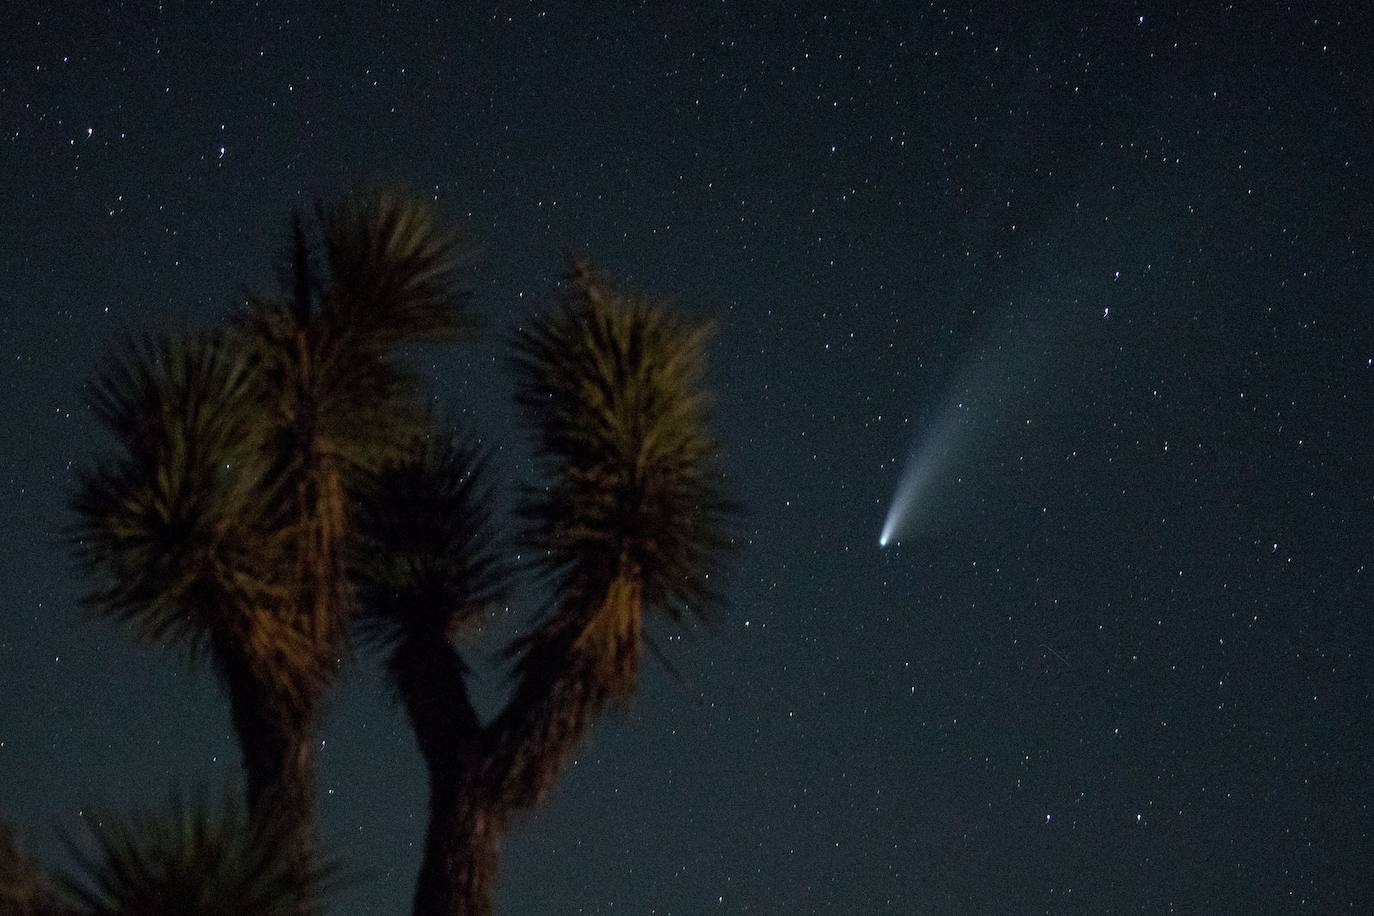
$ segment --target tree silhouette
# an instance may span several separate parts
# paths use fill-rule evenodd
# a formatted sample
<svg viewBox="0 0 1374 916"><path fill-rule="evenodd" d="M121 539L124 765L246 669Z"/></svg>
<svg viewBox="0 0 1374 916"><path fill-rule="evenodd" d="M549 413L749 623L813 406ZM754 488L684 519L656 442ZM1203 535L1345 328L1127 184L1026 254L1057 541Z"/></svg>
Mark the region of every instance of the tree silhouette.
<svg viewBox="0 0 1374 916"><path fill-rule="evenodd" d="M431 777L430 818L414 907L417 916L491 913L501 844L515 814L542 802L591 726L609 704L632 697L645 636L644 615L656 611L676 621L706 613L717 598L710 579L727 541L723 528L732 508L722 496L702 377L708 325L686 322L658 303L622 294L582 262L573 262L555 306L517 334L513 342L519 402L531 419L543 479L524 493L522 540L550 593L547 613L511 648L517 684L506 708L484 727L472 706L464 681L465 665L450 640L504 592L506 576L485 498L481 459L446 436L420 447L409 461L391 467L362 492L363 559L355 572L370 629L388 649L387 670L413 725Z"/></svg>
<svg viewBox="0 0 1374 916"><path fill-rule="evenodd" d="M7 824L0 822L0 914L7 916L60 916L66 912L60 906L46 878L24 852Z"/></svg>
<svg viewBox="0 0 1374 916"><path fill-rule="evenodd" d="M79 873L58 879L75 903L73 916L288 916L315 904L333 870L316 862L303 872L291 855L297 829L290 821L250 818L244 805L231 795L212 808L202 797L185 800L174 796L166 812L123 819L88 815L85 820L93 851L72 842Z"/></svg>
<svg viewBox="0 0 1374 916"><path fill-rule="evenodd" d="M710 326L685 320L659 302L624 293L581 261L572 261L552 306L517 331L511 341L519 402L531 422L539 478L525 489L508 535L494 519L483 451L435 421L400 358L409 344L455 340L464 329L465 296L456 286L457 246L421 202L391 191L353 194L317 220L320 243L298 215L278 294L254 297L212 332L168 334L126 347L91 385L95 413L115 438L115 449L82 474L74 497L76 554L98 578L88 604L148 642L176 645L214 665L228 696L246 776L246 817L175 806L170 819L95 830L99 856L84 860L89 880L67 885L92 913L214 912L207 896L256 903L246 911L311 913L318 891L314 741L322 700L348 647L350 624L384 651L386 672L416 734L430 777L430 816L413 911L424 916L491 913L501 846L517 814L542 804L589 730L609 706L633 697L649 613L678 622L707 614L718 599L713 582L733 507L723 498L702 373ZM522 569L546 598L543 612L509 649L515 685L505 709L484 723L470 701L460 647L487 611L502 602Z"/></svg>
<svg viewBox="0 0 1374 916"><path fill-rule="evenodd" d="M260 820L280 819L295 831L294 862L306 874L313 854L316 787L313 742L322 700L345 650L352 603L345 563L350 527L349 481L399 458L424 425L411 375L399 361L399 351L411 343L454 339L463 329L464 294L454 285L458 254L454 236L439 229L427 205L403 194L384 191L353 194L319 218L321 245L312 245L304 219L295 218L289 260L278 295L252 297L226 326L209 333L172 335L128 347L91 386L96 415L115 436L117 450L81 476L74 499L76 552L100 580L88 601L100 613L127 624L139 639L184 646L195 657L210 657L226 690L244 762L248 806Z"/></svg>

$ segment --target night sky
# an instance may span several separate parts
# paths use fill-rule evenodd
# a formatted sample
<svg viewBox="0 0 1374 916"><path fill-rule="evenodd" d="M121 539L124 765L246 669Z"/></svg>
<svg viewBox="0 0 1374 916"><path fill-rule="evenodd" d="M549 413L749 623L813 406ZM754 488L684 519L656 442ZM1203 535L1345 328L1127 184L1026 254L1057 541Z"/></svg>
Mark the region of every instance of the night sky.
<svg viewBox="0 0 1374 916"><path fill-rule="evenodd" d="M1087 4L1023 14L951 4L473 4L354 5L136 4L15 4L0 29L0 809L43 862L62 864L83 810L158 805L174 787L222 787L237 777L238 751L213 674L82 614L84 587L61 539L75 470L104 444L80 386L125 334L220 319L248 288L269 288L291 211L366 180L397 179L429 197L472 243L474 304L487 326L475 344L414 354L450 411L489 438L506 493L531 475L500 336L549 297L565 246L587 253L615 278L719 323L710 372L730 489L747 507L717 628L655 629L681 680L650 659L634 709L602 723L546 810L517 830L505 854L500 913L1374 913L1374 306L1372 19L1364 4ZM322 804L328 844L358 876L331 911L348 916L408 912L425 816L426 780L410 731L364 652L348 663L321 736ZM903 535L883 550L877 540L904 475ZM481 665L485 708L501 697L501 671Z"/></svg>

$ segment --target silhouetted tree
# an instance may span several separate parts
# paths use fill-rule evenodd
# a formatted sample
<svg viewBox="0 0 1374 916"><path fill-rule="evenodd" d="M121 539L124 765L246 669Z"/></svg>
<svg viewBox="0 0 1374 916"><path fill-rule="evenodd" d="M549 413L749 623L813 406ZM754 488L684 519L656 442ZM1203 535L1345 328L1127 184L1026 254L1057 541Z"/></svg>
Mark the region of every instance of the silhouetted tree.
<svg viewBox="0 0 1374 916"><path fill-rule="evenodd" d="M280 294L252 297L227 326L209 333L172 335L128 348L93 384L96 415L116 437L117 451L82 475L75 498L77 552L101 581L88 599L100 613L126 623L140 639L184 645L194 657L210 656L225 686L243 755L249 808L260 818L279 818L294 829L296 865L307 871L315 841L314 737L322 699L344 651L352 601L344 563L351 525L348 481L400 458L424 425L412 379L398 357L412 343L454 339L464 327L461 309L467 297L455 285L458 254L454 236L439 229L429 208L419 200L389 191L352 195L320 218L322 242L317 251L298 216Z"/></svg>
<svg viewBox="0 0 1374 916"><path fill-rule="evenodd" d="M186 801L174 796L167 812L138 815L128 820L87 814L85 821L93 850L70 843L78 864L78 874L61 878L61 882L74 901L73 916L289 916L314 903L324 889L331 870L315 862L303 872L291 856L297 829L289 821L251 818L240 800L228 795L214 808L201 799Z"/></svg>
<svg viewBox="0 0 1374 916"><path fill-rule="evenodd" d="M0 916L66 916L68 911L62 907L44 875L26 854L6 823L0 822Z"/></svg>
<svg viewBox="0 0 1374 916"><path fill-rule="evenodd" d="M582 262L573 262L552 307L517 332L512 342L520 403L532 422L540 478L521 498L519 531L504 539L493 521L482 451L434 423L399 357L414 342L454 340L463 329L455 243L422 203L400 194L354 194L319 219L319 246L298 216L279 294L253 297L226 323L211 332L170 334L125 348L90 389L96 414L115 437L116 449L81 476L75 497L77 554L99 578L88 603L144 640L177 645L212 661L228 695L246 775L247 820L180 807L169 820L95 828L98 855L85 860L89 880L68 885L92 913L212 912L210 900L230 900L235 912L312 912L317 892L314 740L322 699L348 646L348 624L361 612L362 634L384 648L387 674L416 734L430 777L430 818L413 911L424 916L491 913L501 845L516 815L544 802L569 758L607 707L633 696L649 612L678 621L707 612L717 598L710 578L728 541L723 530L732 508L722 497L702 372L710 327L682 319L660 303L622 293ZM510 649L516 683L506 708L484 724L471 703L458 643L508 592L517 545L548 599L545 611Z"/></svg>

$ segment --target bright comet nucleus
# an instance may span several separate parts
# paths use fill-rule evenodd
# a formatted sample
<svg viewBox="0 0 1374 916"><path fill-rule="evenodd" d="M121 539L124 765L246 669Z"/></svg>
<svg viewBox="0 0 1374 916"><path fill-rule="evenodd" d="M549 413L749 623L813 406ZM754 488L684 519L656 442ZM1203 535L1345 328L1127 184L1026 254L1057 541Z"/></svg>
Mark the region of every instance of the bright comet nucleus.
<svg viewBox="0 0 1374 916"><path fill-rule="evenodd" d="M963 437L957 414L947 412L940 420L933 431L923 439L913 451L899 481L879 538L879 547L884 548L900 538L921 515L920 511L923 501L942 472L948 465Z"/></svg>
<svg viewBox="0 0 1374 916"><path fill-rule="evenodd" d="M1001 433L1001 420L1027 399L1028 386L1045 364L1044 354L1062 352L1060 321L1042 309L1022 315L1008 315L984 346L964 362L956 377L944 389L943 399L928 423L923 424L899 479L879 539L879 547L888 547L913 534L926 534L960 523L963 495L968 488L969 474L957 472L976 445L981 452Z"/></svg>

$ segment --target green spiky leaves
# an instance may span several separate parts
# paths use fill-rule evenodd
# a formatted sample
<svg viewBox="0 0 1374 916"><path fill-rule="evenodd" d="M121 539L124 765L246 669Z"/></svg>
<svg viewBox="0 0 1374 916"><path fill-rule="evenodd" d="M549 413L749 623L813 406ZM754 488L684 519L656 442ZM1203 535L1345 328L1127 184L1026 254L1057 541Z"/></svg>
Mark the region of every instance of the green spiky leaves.
<svg viewBox="0 0 1374 916"><path fill-rule="evenodd" d="M463 256L456 235L440 228L431 207L415 196L385 189L350 194L327 215L324 226L326 257L332 281L331 293L321 305L331 323L375 344L383 350L417 341L439 342L453 340L468 325L453 308L454 302L466 296L454 283Z"/></svg>
<svg viewBox="0 0 1374 916"><path fill-rule="evenodd" d="M294 224L289 273L278 296L253 298L237 323L258 356L262 401L285 435L320 443L317 451L343 466L373 470L390 461L401 460L409 438L422 432L423 417L416 411L415 381L402 363L403 348L418 343L455 340L469 325L465 312L467 293L457 283L462 254L455 236L439 228L431 208L417 197L386 190L351 194L320 219L322 257L299 216Z"/></svg>
<svg viewBox="0 0 1374 916"><path fill-rule="evenodd" d="M302 220L295 220L289 273L279 296L254 298L227 328L212 333L170 335L128 348L91 387L95 413L118 440L118 453L81 476L75 500L77 555L98 573L101 584L91 603L147 639L188 644L198 652L214 638L241 642L300 643L316 666L340 643L350 609L343 570L350 479L406 457L406 446L425 426L398 347L455 336L464 325L456 243L421 200L394 191L350 195L322 220L324 259L317 257ZM250 618L278 614L289 626L254 627Z"/></svg>
<svg viewBox="0 0 1374 916"><path fill-rule="evenodd" d="M273 580L282 552L282 533L274 522L274 493L264 459L262 429L252 410L252 364L223 334L186 334L130 345L90 387L95 413L121 445L118 456L81 475L73 502L78 518L74 533L78 557L96 572L100 585L88 599L110 617L126 622L143 639L185 644L198 652L212 635L239 632L238 608L271 606L280 583Z"/></svg>
<svg viewBox="0 0 1374 916"><path fill-rule="evenodd" d="M535 563L554 579L552 611L512 647L519 682L512 700L491 729L496 767L491 789L506 809L528 808L543 800L604 707L634 695L647 611L658 611L675 620L705 613L716 596L710 577L727 542L724 528L732 509L721 493L714 440L708 429L708 400L702 383L709 326L684 320L658 303L622 294L582 263L574 263L555 306L518 333L514 341L518 401L532 421L544 486L527 489L522 511Z"/></svg>
<svg viewBox="0 0 1374 916"><path fill-rule="evenodd" d="M505 597L513 559L493 520L484 453L434 426L409 363L414 345L455 339L466 328L458 246L422 200L387 191L354 195L310 221L297 217L279 291L252 298L215 333L170 335L129 349L96 381L91 398L116 447L78 480L76 552L100 580L90 603L140 636L210 654L226 687L243 754L251 816L232 806L176 805L170 817L93 823L94 852L82 856L86 877L68 887L93 914L312 913L321 877L307 868L315 844L313 732L353 621L387 653L387 674L414 727L435 790L419 899L455 899L455 853L469 853L486 871L473 901L489 896L498 844L514 813L542 801L607 705L633 696L649 611L680 620L706 613L717 597L714 579L733 507L724 499L703 374L710 329L656 302L626 294L578 262L553 305L512 340L518 401L532 422L538 478L521 499L522 551L552 588L546 614L513 648L516 685L506 709L485 725L467 696L467 669L453 641Z"/></svg>
<svg viewBox="0 0 1374 916"><path fill-rule="evenodd" d="M64 886L89 916L241 916L295 916L304 901L316 900L333 870L321 864L302 866L292 852L292 826L283 821L252 819L232 796L228 796L214 808L201 799L184 800L174 797L167 813L140 815L128 820L87 816L91 842L86 850L72 843L72 850L80 868L80 876L63 880Z"/></svg>
<svg viewBox="0 0 1374 916"><path fill-rule="evenodd" d="M438 637L447 640L474 622L506 595L509 571L493 520L484 454L451 434L437 431L432 436L415 440L411 457L364 479L358 487L358 547L354 573L365 632L384 646L393 647L408 640Z"/></svg>
<svg viewBox="0 0 1374 916"><path fill-rule="evenodd" d="M532 420L546 485L529 491L524 509L529 540L549 570L563 577L564 588L604 590L615 577L631 569L641 578L645 605L675 618L705 612L716 595L709 577L727 540L723 529L731 509L721 493L715 443L708 428L708 399L703 387L704 353L711 326L687 321L655 302L624 295L581 263L575 263L555 307L518 333L514 342L518 401Z"/></svg>
<svg viewBox="0 0 1374 916"><path fill-rule="evenodd" d="M23 850L7 824L0 822L0 914L7 916L57 916L59 911L48 886L46 878Z"/></svg>

